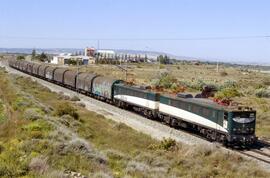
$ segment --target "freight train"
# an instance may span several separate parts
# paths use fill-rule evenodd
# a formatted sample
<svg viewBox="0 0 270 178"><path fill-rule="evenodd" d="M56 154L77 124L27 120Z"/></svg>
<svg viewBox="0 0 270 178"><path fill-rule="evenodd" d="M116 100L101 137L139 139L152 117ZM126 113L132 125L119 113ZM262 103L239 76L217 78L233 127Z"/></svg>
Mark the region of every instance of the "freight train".
<svg viewBox="0 0 270 178"><path fill-rule="evenodd" d="M162 122L176 128L186 128L199 134L212 141L217 141L227 145L232 145L249 146L255 143L257 139L255 133L256 115L256 111L249 107L229 106L224 106L205 98L193 98L192 95L185 95L181 94L176 96L162 94L148 90L138 86L133 86L127 85L124 81L104 76L88 73L73 71L67 68L62 68L43 64L17 60L9 60L9 66L28 74L57 84L84 94L99 100L115 105L120 108L135 111L142 114L148 118Z"/></svg>

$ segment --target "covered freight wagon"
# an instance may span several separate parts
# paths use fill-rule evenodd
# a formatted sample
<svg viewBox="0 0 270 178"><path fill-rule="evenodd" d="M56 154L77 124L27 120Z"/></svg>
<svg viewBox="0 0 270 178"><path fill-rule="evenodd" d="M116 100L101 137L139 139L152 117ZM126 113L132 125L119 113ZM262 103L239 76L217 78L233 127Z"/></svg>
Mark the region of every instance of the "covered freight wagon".
<svg viewBox="0 0 270 178"><path fill-rule="evenodd" d="M115 84L123 82L122 80L119 80L106 77L100 76L98 76L93 80L92 91L93 94L100 97L104 99L107 99L112 100L113 98L113 89Z"/></svg>
<svg viewBox="0 0 270 178"><path fill-rule="evenodd" d="M20 60L18 64L18 68L19 70L23 70L24 63L25 61Z"/></svg>
<svg viewBox="0 0 270 178"><path fill-rule="evenodd" d="M50 67L46 68L45 73L45 78L49 80L53 80L54 72L57 68L58 67L48 66Z"/></svg>
<svg viewBox="0 0 270 178"><path fill-rule="evenodd" d="M22 61L21 60L17 60L16 64L15 65L17 69L21 70L21 63Z"/></svg>
<svg viewBox="0 0 270 178"><path fill-rule="evenodd" d="M38 72L38 76L41 77L45 78L45 74L46 68L50 67L46 65L41 65L39 68Z"/></svg>
<svg viewBox="0 0 270 178"><path fill-rule="evenodd" d="M8 61L9 66L14 67L16 62L16 60L12 59Z"/></svg>
<svg viewBox="0 0 270 178"><path fill-rule="evenodd" d="M27 66L27 72L31 74L32 74L33 67L34 63L28 63Z"/></svg>
<svg viewBox="0 0 270 178"><path fill-rule="evenodd" d="M33 64L32 73L32 74L37 75L38 75L39 67L42 65L40 64Z"/></svg>
<svg viewBox="0 0 270 178"><path fill-rule="evenodd" d="M20 61L18 60L16 60L13 66L14 68L19 69L20 63Z"/></svg>
<svg viewBox="0 0 270 178"><path fill-rule="evenodd" d="M25 72L27 72L28 63L30 62L25 61L21 61L20 64L20 69Z"/></svg>
<svg viewBox="0 0 270 178"><path fill-rule="evenodd" d="M80 74L76 71L69 70L65 72L64 75L64 84L75 89L76 87L76 80L78 74Z"/></svg>
<svg viewBox="0 0 270 178"><path fill-rule="evenodd" d="M83 91L87 92L92 93L92 87L93 79L97 77L98 77L98 75L90 73L81 73L77 76L76 87L76 88L82 91Z"/></svg>
<svg viewBox="0 0 270 178"><path fill-rule="evenodd" d="M64 68L57 68L54 72L53 80L56 82L61 83L59 84L64 84L64 75L66 71L67 73L68 69Z"/></svg>

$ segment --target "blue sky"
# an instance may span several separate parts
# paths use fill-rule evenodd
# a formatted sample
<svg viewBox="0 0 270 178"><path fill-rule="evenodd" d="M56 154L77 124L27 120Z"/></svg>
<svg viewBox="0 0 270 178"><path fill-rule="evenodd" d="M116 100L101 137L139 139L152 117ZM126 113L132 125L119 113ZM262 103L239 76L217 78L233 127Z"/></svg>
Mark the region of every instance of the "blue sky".
<svg viewBox="0 0 270 178"><path fill-rule="evenodd" d="M228 39L202 40L198 40L198 38L259 36L270 36L270 1L265 0L188 0L77 0L0 0L0 47L41 48L82 48L86 46L97 46L97 39L112 39L110 40L100 40L100 48L134 49L160 51L171 53L176 55L218 59L230 61L240 61L269 63L270 59L270 38ZM153 39L182 39L191 38L195 40L150 40ZM128 40L118 40L120 39L130 39Z"/></svg>

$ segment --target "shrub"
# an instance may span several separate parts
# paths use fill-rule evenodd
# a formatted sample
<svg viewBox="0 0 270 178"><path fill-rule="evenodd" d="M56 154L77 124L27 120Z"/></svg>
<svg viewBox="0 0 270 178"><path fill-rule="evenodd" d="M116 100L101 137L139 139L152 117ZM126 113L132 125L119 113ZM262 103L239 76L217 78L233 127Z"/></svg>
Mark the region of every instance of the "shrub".
<svg viewBox="0 0 270 178"><path fill-rule="evenodd" d="M44 178L66 178L67 176L67 175L60 171L53 170L55 171L48 171L44 174Z"/></svg>
<svg viewBox="0 0 270 178"><path fill-rule="evenodd" d="M39 113L39 109L31 108L27 109L26 109L24 113L24 118L30 120L34 121L35 120L41 119L42 117L43 116Z"/></svg>
<svg viewBox="0 0 270 178"><path fill-rule="evenodd" d="M46 121L42 120L37 120L39 121L35 121L30 123L29 124L22 127L22 131L26 133L32 138L37 139L41 139L47 136L49 132L51 129L51 127Z"/></svg>
<svg viewBox="0 0 270 178"><path fill-rule="evenodd" d="M94 175L91 175L91 177L96 178L112 178L114 177L106 173L102 172L96 172L98 173L94 173Z"/></svg>
<svg viewBox="0 0 270 178"><path fill-rule="evenodd" d="M25 56L20 55L15 58L18 60L25 60Z"/></svg>
<svg viewBox="0 0 270 178"><path fill-rule="evenodd" d="M74 119L78 119L79 118L79 114L77 113L77 109L72 106L68 103L63 103L59 105L58 105L55 112L56 115L61 117L61 116L65 115L69 115L73 117Z"/></svg>
<svg viewBox="0 0 270 178"><path fill-rule="evenodd" d="M32 104L32 102L28 99L22 97L18 97L12 105L14 110L19 110L21 111L28 107L30 107Z"/></svg>
<svg viewBox="0 0 270 178"><path fill-rule="evenodd" d="M167 150L165 151L171 150L175 148L176 148L177 145L175 140L170 138L166 139L165 137L159 144L150 145L149 148L152 149L156 149Z"/></svg>
<svg viewBox="0 0 270 178"><path fill-rule="evenodd" d="M135 161L130 161L127 165L126 172L128 173L132 173L137 171L142 172L148 172L150 168L149 167L149 166L143 163Z"/></svg>
<svg viewBox="0 0 270 178"><path fill-rule="evenodd" d="M151 86L156 87L160 86L159 85L160 80L158 79L152 79L151 82Z"/></svg>
<svg viewBox="0 0 270 178"><path fill-rule="evenodd" d="M262 81L264 85L266 85L270 86L270 78L264 78L263 81Z"/></svg>
<svg viewBox="0 0 270 178"><path fill-rule="evenodd" d="M221 91L219 91L215 94L215 98L223 100L221 99L232 99L230 98L241 96L241 93L235 88L226 88L222 89Z"/></svg>
<svg viewBox="0 0 270 178"><path fill-rule="evenodd" d="M164 69L165 67L162 63L159 67L159 69Z"/></svg>
<svg viewBox="0 0 270 178"><path fill-rule="evenodd" d="M176 141L173 139L169 138L167 139L163 139L160 144L160 148L165 149L163 150L168 150L176 146Z"/></svg>
<svg viewBox="0 0 270 178"><path fill-rule="evenodd" d="M63 100L70 100L70 97L69 96L64 94L63 92L59 92L58 95L59 93L58 98L58 99Z"/></svg>
<svg viewBox="0 0 270 178"><path fill-rule="evenodd" d="M159 80L159 86L166 88L170 88L172 85L172 84L177 82L177 81L173 76L166 72L165 72L161 74L161 76Z"/></svg>
<svg viewBox="0 0 270 178"><path fill-rule="evenodd" d="M270 98L270 90L269 89L261 88L256 90L255 89L255 93L256 97L263 98Z"/></svg>
<svg viewBox="0 0 270 178"><path fill-rule="evenodd" d="M126 124L119 122L121 123L115 123L113 127L115 129L119 130L123 129L127 127Z"/></svg>
<svg viewBox="0 0 270 178"><path fill-rule="evenodd" d="M198 79L200 80L196 80L192 82L188 82L182 81L180 84L187 87L197 90L202 90L203 88L203 86L207 85L206 82L202 81L204 80Z"/></svg>
<svg viewBox="0 0 270 178"><path fill-rule="evenodd" d="M29 165L29 169L34 172L36 173L43 174L47 171L49 167L47 163L47 158L43 157L35 157L37 158L33 158L30 163Z"/></svg>
<svg viewBox="0 0 270 178"><path fill-rule="evenodd" d="M5 148L3 148L5 147L0 144L0 154L3 152Z"/></svg>
<svg viewBox="0 0 270 178"><path fill-rule="evenodd" d="M233 80L226 80L223 85L222 84L220 88L230 88L237 87L237 82Z"/></svg>
<svg viewBox="0 0 270 178"><path fill-rule="evenodd" d="M81 102L78 102L77 105L84 108L86 107L85 103Z"/></svg>
<svg viewBox="0 0 270 178"><path fill-rule="evenodd" d="M229 74L227 72L223 71L221 73L220 71L220 76L227 76Z"/></svg>
<svg viewBox="0 0 270 178"><path fill-rule="evenodd" d="M173 83L170 88L173 90L176 90L178 87L179 86L175 83Z"/></svg>
<svg viewBox="0 0 270 178"><path fill-rule="evenodd" d="M6 118L5 115L5 111L3 103L2 103L0 99L0 121L5 119Z"/></svg>
<svg viewBox="0 0 270 178"><path fill-rule="evenodd" d="M43 137L43 133L40 131L31 131L30 137L33 139L42 139Z"/></svg>
<svg viewBox="0 0 270 178"><path fill-rule="evenodd" d="M70 100L73 101L80 101L80 98L77 96L75 95L71 97Z"/></svg>

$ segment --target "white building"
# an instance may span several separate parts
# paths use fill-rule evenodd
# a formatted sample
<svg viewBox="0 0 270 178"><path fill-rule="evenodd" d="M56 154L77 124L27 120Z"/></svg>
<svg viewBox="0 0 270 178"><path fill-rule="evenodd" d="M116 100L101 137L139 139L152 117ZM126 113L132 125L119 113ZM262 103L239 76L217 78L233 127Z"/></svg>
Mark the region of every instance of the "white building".
<svg viewBox="0 0 270 178"><path fill-rule="evenodd" d="M101 57L106 57L104 56L109 57L115 56L116 52L112 50L96 50L95 54Z"/></svg>
<svg viewBox="0 0 270 178"><path fill-rule="evenodd" d="M54 56L51 62L53 64L58 64L63 65L67 64L71 61L82 61L80 62L84 65L87 65L89 63L90 57L81 55L77 56L74 56L70 53L64 53L60 54L56 56Z"/></svg>

